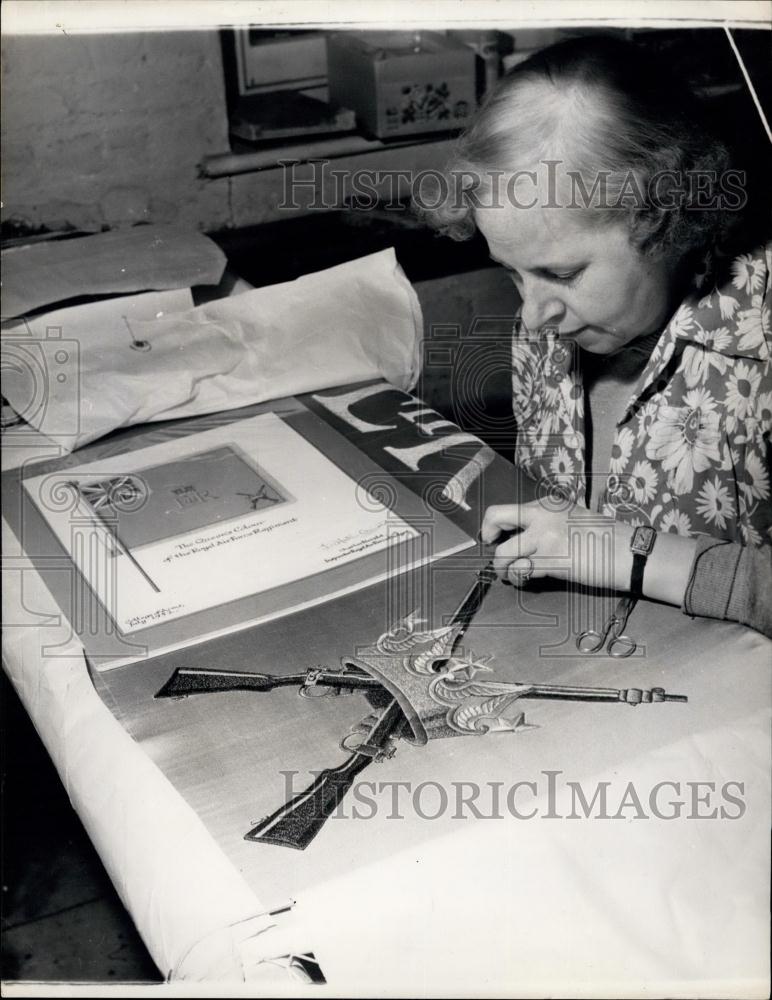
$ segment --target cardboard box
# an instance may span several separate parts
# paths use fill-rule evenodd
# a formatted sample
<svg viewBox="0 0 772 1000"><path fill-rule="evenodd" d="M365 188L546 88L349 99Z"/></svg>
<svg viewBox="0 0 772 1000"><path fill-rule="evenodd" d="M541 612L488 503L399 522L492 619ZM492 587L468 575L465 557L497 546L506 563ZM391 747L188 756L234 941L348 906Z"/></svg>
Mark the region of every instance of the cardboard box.
<svg viewBox="0 0 772 1000"><path fill-rule="evenodd" d="M379 139L431 132L448 131L465 127L476 110L476 71L474 51L466 45L437 32L369 32L336 34L328 37L328 78L331 101L355 111L361 128Z"/></svg>

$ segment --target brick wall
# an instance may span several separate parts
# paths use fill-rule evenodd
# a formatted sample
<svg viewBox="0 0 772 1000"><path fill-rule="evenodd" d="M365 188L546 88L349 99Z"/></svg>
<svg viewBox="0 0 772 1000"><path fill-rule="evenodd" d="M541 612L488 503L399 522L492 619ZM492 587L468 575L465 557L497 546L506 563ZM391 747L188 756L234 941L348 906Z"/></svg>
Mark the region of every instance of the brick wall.
<svg viewBox="0 0 772 1000"><path fill-rule="evenodd" d="M3 183L3 218L34 227L99 229L145 221L161 222L174 221L212 229L230 223L229 183L199 180L196 166L204 155L228 150L222 59L216 30L179 32L42 36L5 36L2 41L4 178Z"/></svg>
<svg viewBox="0 0 772 1000"><path fill-rule="evenodd" d="M306 204L316 197L306 189L299 197L297 210L282 205L288 180L281 168L205 180L198 177L198 165L205 156L229 152L224 76L218 31L217 30L45 36L2 36L3 114L3 220L28 228L97 230L148 222L176 222L209 231L246 226L306 214ZM409 148L388 149L334 160L336 171L438 167L446 156L440 142ZM336 186L318 170L317 187L331 198Z"/></svg>

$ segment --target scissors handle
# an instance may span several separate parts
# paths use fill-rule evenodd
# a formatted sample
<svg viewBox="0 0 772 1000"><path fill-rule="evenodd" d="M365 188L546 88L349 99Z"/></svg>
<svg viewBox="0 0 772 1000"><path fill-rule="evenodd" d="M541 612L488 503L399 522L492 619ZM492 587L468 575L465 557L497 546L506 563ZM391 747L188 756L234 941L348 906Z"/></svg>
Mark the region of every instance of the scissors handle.
<svg viewBox="0 0 772 1000"><path fill-rule="evenodd" d="M602 633L596 630L587 630L578 636L576 642L576 646L579 652L586 654L592 654L598 652L604 645L608 632Z"/></svg>
<svg viewBox="0 0 772 1000"><path fill-rule="evenodd" d="M611 617L605 622L602 632L595 630L586 630L575 640L578 651L585 654L592 654L600 651L607 642L607 651L610 656L617 658L625 658L631 656L637 648L636 642L629 636L623 633L630 615L637 602L637 598L627 594L619 600Z"/></svg>
<svg viewBox="0 0 772 1000"><path fill-rule="evenodd" d="M625 658L631 656L635 651L637 647L637 643L629 636L625 634L612 634L612 638L608 641L607 651L610 656L617 658Z"/></svg>

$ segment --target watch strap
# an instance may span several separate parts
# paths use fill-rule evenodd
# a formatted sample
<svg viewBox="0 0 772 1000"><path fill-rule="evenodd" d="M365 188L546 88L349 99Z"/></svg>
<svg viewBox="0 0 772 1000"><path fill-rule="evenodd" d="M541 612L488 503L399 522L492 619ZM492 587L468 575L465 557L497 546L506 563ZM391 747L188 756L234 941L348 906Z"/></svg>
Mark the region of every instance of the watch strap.
<svg viewBox="0 0 772 1000"><path fill-rule="evenodd" d="M633 556L630 589L630 593L637 598L641 597L643 592L643 581L645 568L648 555L637 552L633 552Z"/></svg>

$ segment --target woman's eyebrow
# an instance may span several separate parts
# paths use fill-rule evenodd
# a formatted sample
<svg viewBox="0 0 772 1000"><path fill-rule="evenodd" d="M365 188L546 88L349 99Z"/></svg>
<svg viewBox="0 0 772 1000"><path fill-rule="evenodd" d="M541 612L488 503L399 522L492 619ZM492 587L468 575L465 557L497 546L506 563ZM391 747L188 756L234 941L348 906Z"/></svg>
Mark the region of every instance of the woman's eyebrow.
<svg viewBox="0 0 772 1000"><path fill-rule="evenodd" d="M574 263L548 264L538 265L532 268L520 269L534 274L549 275L564 272L576 271L587 265L581 261ZM506 269L513 270L518 270L511 265L499 259L493 254L489 253L490 259Z"/></svg>

